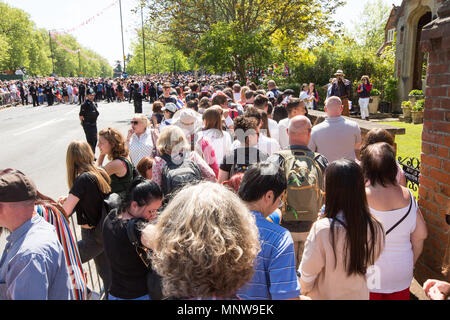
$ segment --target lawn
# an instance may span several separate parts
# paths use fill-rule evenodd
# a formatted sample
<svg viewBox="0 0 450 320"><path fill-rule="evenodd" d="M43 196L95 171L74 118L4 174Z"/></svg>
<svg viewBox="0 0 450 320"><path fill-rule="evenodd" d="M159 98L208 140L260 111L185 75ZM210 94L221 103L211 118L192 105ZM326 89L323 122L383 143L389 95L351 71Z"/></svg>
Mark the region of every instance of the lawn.
<svg viewBox="0 0 450 320"><path fill-rule="evenodd" d="M416 125L408 123L394 121L396 122L380 122L382 123L398 127L402 127L406 129L405 135L396 135L397 151L397 158L400 157L404 158L407 157L415 157L420 160L421 155L422 143L422 136L423 124L418 124Z"/></svg>
<svg viewBox="0 0 450 320"><path fill-rule="evenodd" d="M396 135L397 153L397 158L401 157L403 159L407 157L413 157L421 160L422 142L422 138L423 124L419 124L415 125L409 123L399 122L380 122L382 123L398 127L402 127L406 129L405 135ZM418 190L413 192L416 198L418 197ZM408 182L408 187L410 186Z"/></svg>

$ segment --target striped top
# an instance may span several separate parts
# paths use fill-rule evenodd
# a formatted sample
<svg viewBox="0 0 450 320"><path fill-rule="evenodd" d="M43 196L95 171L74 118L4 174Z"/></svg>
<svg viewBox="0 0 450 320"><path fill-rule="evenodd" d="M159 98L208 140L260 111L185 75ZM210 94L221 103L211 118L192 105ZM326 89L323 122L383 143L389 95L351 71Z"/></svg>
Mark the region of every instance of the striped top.
<svg viewBox="0 0 450 320"><path fill-rule="evenodd" d="M249 283L239 290L238 297L244 300L278 300L298 298L300 295L300 285L296 274L295 265L294 244L291 236L288 230L265 219L261 212L254 212L256 222L260 235L261 250L256 260L255 273L252 279Z"/></svg>

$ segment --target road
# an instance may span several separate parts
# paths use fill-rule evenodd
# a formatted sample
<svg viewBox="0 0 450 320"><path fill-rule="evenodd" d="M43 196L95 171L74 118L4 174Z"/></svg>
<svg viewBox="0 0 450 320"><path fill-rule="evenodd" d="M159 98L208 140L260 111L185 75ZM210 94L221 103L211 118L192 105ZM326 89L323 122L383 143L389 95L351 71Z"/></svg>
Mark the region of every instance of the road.
<svg viewBox="0 0 450 320"><path fill-rule="evenodd" d="M49 107L45 106L35 107L29 105L10 108L0 110L0 169L12 168L20 170L34 181L40 192L56 200L60 196L67 195L68 191L66 167L66 153L69 143L76 140L86 141L83 129L80 124L78 113L80 109L79 105L67 105L62 104ZM124 101L123 103L98 103L100 115L98 121L98 130L109 127L113 127L119 130L126 136L130 122L134 115L134 105ZM144 101L143 110L145 114L151 114L151 105ZM5 235L0 236L0 254L5 246ZM97 157L99 153L98 147L96 151Z"/></svg>

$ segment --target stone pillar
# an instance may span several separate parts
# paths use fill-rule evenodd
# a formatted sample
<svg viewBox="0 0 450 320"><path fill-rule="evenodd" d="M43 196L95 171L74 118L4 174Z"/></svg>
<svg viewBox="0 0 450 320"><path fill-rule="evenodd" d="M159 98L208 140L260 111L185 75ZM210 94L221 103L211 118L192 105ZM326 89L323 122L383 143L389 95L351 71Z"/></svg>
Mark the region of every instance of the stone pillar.
<svg viewBox="0 0 450 320"><path fill-rule="evenodd" d="M415 277L421 283L430 278L434 278L449 281L449 272L445 270L449 263L450 227L446 222L447 215L450 215L450 96L450 1L445 1L438 12L438 18L423 28L421 45L423 50L429 54L427 83L425 93L424 125L422 142L421 170L419 196L419 205L427 224L429 238L425 240L423 252L416 266Z"/></svg>

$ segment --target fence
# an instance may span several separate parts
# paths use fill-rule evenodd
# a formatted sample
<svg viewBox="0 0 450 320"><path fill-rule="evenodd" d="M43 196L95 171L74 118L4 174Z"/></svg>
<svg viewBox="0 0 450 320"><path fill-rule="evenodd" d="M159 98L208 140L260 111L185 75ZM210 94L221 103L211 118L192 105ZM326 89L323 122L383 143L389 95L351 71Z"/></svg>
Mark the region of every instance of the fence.
<svg viewBox="0 0 450 320"><path fill-rule="evenodd" d="M103 282L99 275L97 271L93 259L83 264L83 269L86 274L87 272L87 286L92 293L90 300L96 300L100 299L101 300L105 299L105 292ZM72 215L70 219L70 227L75 238L75 240L77 243L79 238L80 232L80 228L76 228L77 224L74 217L76 215Z"/></svg>
<svg viewBox="0 0 450 320"><path fill-rule="evenodd" d="M14 104L19 102L20 100L18 95L14 93L6 92L8 93L0 93L0 106L4 106Z"/></svg>
<svg viewBox="0 0 450 320"><path fill-rule="evenodd" d="M420 161L418 158L412 157L408 157L404 158L400 157L398 159L399 163L403 170L405 174L405 176L407 183L407 187L412 190L412 191L417 192L419 187L420 167Z"/></svg>

